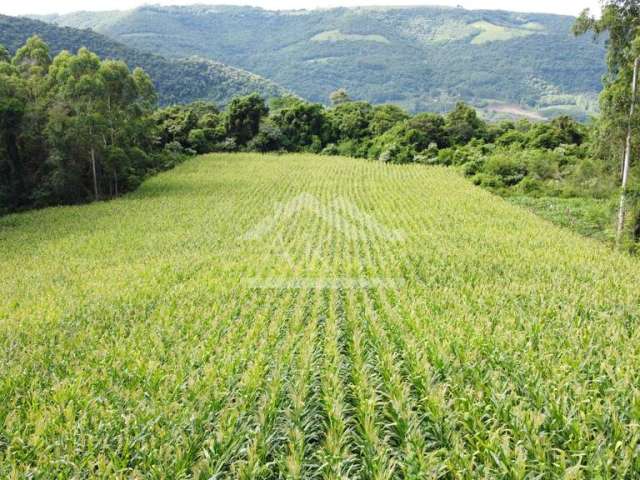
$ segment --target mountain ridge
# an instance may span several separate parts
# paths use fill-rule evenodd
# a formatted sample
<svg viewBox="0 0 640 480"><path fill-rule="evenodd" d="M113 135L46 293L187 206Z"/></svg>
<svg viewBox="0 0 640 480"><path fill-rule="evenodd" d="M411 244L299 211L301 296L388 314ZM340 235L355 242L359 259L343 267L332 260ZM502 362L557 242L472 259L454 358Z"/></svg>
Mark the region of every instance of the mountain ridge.
<svg viewBox="0 0 640 480"><path fill-rule="evenodd" d="M23 44L30 35L38 35L49 44L53 55L64 50L75 51L82 47L88 48L103 58L111 58L125 61L131 69L139 66L149 74L156 87L161 104L184 103L197 100L207 100L222 105L226 104L232 97L257 91L265 97L275 97L290 93L286 89L267 79L248 71L209 59L196 56L181 58L167 59L161 56L135 49L92 30L55 25L31 18L0 15L0 42L13 52Z"/></svg>
<svg viewBox="0 0 640 480"><path fill-rule="evenodd" d="M466 101L487 112L496 104L504 111L516 106L529 113L547 117L563 113L585 118L596 111L601 76L605 72L603 43L574 37L570 31L575 17L540 13L527 13L492 10L471 10L442 6L368 7L342 7L326 9L276 11L255 7L209 5L169 6L146 5L132 10L105 13L81 12L47 17L48 21L67 25L88 27L143 50L174 57L196 54L257 73L312 101L327 103L330 91L345 87L353 97L376 103L396 103L414 112L427 110L440 111L450 109L458 100Z"/></svg>

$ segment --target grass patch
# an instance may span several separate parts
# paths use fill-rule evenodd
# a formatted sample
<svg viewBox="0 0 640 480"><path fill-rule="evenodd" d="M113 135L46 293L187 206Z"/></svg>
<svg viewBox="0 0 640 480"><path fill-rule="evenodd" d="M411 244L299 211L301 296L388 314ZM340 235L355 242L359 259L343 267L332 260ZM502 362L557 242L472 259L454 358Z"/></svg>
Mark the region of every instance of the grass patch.
<svg viewBox="0 0 640 480"><path fill-rule="evenodd" d="M339 42L343 41L352 42L372 42L388 44L391 42L387 38L381 35L375 34L364 35L358 34L349 34L343 33L337 30L328 31L322 32L313 36L310 40L313 42Z"/></svg>
<svg viewBox="0 0 640 480"><path fill-rule="evenodd" d="M609 200L585 198L569 198L549 197L535 198L523 196L508 197L509 201L517 205L525 207L540 216L558 225L568 228L585 236L608 242L612 241L614 237L613 229L615 213L615 205Z"/></svg>
<svg viewBox="0 0 640 480"><path fill-rule="evenodd" d="M480 31L480 33L474 37L471 43L478 45L496 41L505 41L538 33L538 30L529 28L519 28L507 27L490 23L486 21L478 21L469 25Z"/></svg>

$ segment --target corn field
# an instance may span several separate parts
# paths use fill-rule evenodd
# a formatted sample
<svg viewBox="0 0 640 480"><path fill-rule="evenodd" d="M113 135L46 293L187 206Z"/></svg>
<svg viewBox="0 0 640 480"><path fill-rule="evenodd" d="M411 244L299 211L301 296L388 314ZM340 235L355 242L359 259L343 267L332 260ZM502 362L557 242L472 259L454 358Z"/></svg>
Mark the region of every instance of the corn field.
<svg viewBox="0 0 640 480"><path fill-rule="evenodd" d="M0 218L0 478L337 479L522 478L609 479L640 478L640 262L547 222L473 186L450 170L417 165L395 166L345 158L296 155L219 154L200 157L147 181L137 192L114 201L85 206L53 208Z"/></svg>

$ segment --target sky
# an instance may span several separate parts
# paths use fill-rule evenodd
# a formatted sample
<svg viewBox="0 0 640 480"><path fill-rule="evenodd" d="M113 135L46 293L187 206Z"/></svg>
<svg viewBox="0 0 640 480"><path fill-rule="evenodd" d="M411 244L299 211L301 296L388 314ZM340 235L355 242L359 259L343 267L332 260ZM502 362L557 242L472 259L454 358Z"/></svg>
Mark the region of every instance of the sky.
<svg viewBox="0 0 640 480"><path fill-rule="evenodd" d="M497 9L528 12L538 12L577 15L585 8L590 8L594 11L599 11L599 0L420 0L416 1L410 0L330 0L326 1L316 0L181 0L153 0L149 1L137 0L79 0L0 0L0 13L8 15L66 13L81 10L120 10L129 9L146 4L178 5L201 4L230 4L259 6L268 9L280 10L306 8L324 8L340 6L385 5L441 5L456 6L460 5L468 9Z"/></svg>

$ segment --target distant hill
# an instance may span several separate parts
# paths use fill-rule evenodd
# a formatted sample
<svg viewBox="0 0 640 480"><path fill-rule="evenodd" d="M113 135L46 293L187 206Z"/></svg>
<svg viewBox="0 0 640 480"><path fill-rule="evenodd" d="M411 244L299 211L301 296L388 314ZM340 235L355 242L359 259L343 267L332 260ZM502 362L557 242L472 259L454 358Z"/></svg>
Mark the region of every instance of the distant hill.
<svg viewBox="0 0 640 480"><path fill-rule="evenodd" d="M347 8L274 12L252 7L200 6L181 7L146 6L131 11L85 12L45 17L47 21L77 27L90 28L143 50L173 57L196 55L217 60L258 73L311 100L326 102L331 91L343 86L355 97L376 103L394 102L413 110L443 110L462 98L497 115L549 115L562 112L583 116L594 107L604 68L604 46L587 38L575 38L570 31L574 18L566 16L490 11L472 11L459 8L433 7L391 7Z"/></svg>
<svg viewBox="0 0 640 480"><path fill-rule="evenodd" d="M276 97L288 92L275 83L241 69L230 67L222 63L193 56L183 59L166 59L160 56L139 51L88 29L82 30L57 26L32 19L4 16L0 15L0 42L13 52L30 36L36 34L42 37L50 46L54 54L64 49L74 51L85 46L103 58L119 59L126 62L130 68L141 67L153 78L161 104L184 103L200 99L207 100L220 104L225 104L234 96L256 91L266 97Z"/></svg>

